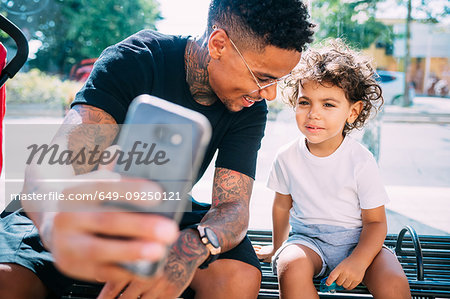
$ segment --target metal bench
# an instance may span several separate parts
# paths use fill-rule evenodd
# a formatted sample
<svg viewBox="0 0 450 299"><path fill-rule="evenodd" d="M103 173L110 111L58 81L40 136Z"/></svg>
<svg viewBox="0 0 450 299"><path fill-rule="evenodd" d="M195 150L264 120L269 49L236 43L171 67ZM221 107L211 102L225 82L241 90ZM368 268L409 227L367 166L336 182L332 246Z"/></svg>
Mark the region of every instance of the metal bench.
<svg viewBox="0 0 450 299"><path fill-rule="evenodd" d="M415 299L450 298L450 236L434 236L424 235L418 236L414 229L408 226L401 230L398 235L389 234L386 238L385 245L395 250L397 256L408 278L412 295ZM278 283L277 277L273 274L269 263L262 262L263 275L260 292L258 298L263 299L279 298ZM356 288L350 291L338 291L332 294L328 293L319 293L320 298L371 298L370 294L365 286L361 284ZM264 230L250 230L248 233L253 244L258 245L266 245L272 243L272 232ZM315 286L319 291L319 280L314 280Z"/></svg>
<svg viewBox="0 0 450 299"><path fill-rule="evenodd" d="M419 299L450 298L450 236L430 236L424 235L418 236L414 229L410 227L406 227L397 235L388 235L384 243L390 248L394 249L408 279L413 298ZM277 277L273 275L270 265L262 262L263 276L258 298L263 299L279 298ZM328 294L320 293L320 298L372 298L365 286L362 284L350 291L338 291L333 294ZM100 287L95 287L84 285L74 285L69 293L62 298L82 299L83 298L95 298L100 290ZM272 242L272 232L265 230L250 230L248 234L253 244L266 245ZM314 281L317 289L319 289L319 281Z"/></svg>
<svg viewBox="0 0 450 299"><path fill-rule="evenodd" d="M412 295L414 299L450 298L450 236L432 236L424 235L418 236L414 229L410 227L406 227L397 235L390 234L386 237L385 244L390 248L394 249L401 264L408 278ZM263 299L279 298L278 285L277 277L272 274L270 264L262 262L263 276L260 290L258 298ZM333 294L329 294L319 293L321 298L372 298L365 286L361 284L353 290L349 291L338 291ZM74 285L70 291L64 298L78 299L85 298L95 298L98 294L101 288L85 285ZM272 242L272 232L265 230L250 230L248 234L253 244L262 245L266 245ZM319 281L314 281L316 288L319 289Z"/></svg>

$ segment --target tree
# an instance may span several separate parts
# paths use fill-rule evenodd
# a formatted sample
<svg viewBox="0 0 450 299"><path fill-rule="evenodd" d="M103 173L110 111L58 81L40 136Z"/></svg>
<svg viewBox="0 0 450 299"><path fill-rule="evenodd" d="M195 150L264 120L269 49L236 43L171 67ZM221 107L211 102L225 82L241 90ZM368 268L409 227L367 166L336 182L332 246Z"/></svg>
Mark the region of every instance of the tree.
<svg viewBox="0 0 450 299"><path fill-rule="evenodd" d="M410 26L411 22L411 17L412 5L411 0L407 0L407 6L406 29L406 33L405 42L406 40L405 49L404 68L405 72L404 83L404 93L402 106L407 107L411 105L412 103L412 99L410 99L409 95L410 81L410 77L407 73L409 72L410 59L410 46L411 30Z"/></svg>
<svg viewBox="0 0 450 299"><path fill-rule="evenodd" d="M19 2L23 2L22 8L30 2L45 4L45 9L41 9L38 16L23 11L16 23L26 23L20 28L26 28L31 39L39 40L42 44L34 59L29 62L31 67L36 67L44 71L63 74L68 74L72 65L83 59L98 57L103 49L142 29L155 29L155 22L161 18L159 11L158 4L155 0L103 0L99 1L83 0L8 0L10 7L18 6ZM27 26L26 22L30 23L30 17L34 26Z"/></svg>
<svg viewBox="0 0 450 299"><path fill-rule="evenodd" d="M321 40L329 37L338 38L336 37L344 38L351 46L362 49L367 48L374 42L389 47L392 43L392 29L375 19L377 4L382 0L339 1L341 0L314 0L311 4L312 17L318 24L318 30L316 34L316 40Z"/></svg>

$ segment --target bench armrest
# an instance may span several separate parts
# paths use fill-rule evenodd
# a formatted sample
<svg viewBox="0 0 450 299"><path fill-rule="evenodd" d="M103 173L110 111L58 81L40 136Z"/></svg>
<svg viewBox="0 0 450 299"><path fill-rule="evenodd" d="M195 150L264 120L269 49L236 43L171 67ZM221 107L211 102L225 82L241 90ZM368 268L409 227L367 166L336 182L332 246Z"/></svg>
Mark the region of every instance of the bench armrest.
<svg viewBox="0 0 450 299"><path fill-rule="evenodd" d="M400 232L398 235L395 250L396 255L399 256L404 255L404 253L402 249L403 240L406 232L410 234L416 257L417 273L417 280L419 281L423 281L424 279L424 274L423 255L421 246L419 238L415 230L410 226L405 226Z"/></svg>

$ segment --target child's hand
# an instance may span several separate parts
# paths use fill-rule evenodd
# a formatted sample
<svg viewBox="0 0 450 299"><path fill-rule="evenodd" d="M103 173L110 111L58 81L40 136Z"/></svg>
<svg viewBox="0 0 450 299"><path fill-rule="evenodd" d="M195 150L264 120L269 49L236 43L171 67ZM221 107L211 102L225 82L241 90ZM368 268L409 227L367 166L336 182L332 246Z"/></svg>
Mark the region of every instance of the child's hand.
<svg viewBox="0 0 450 299"><path fill-rule="evenodd" d="M263 261L264 262L271 262L271 259L274 254L272 245L263 246L257 245L253 245L253 247L259 260Z"/></svg>
<svg viewBox="0 0 450 299"><path fill-rule="evenodd" d="M350 256L342 261L330 274L327 278L326 283L329 287L335 280L337 285L343 286L345 289L350 290L354 289L356 286L360 284L364 277L367 268L362 265L362 263L354 259Z"/></svg>

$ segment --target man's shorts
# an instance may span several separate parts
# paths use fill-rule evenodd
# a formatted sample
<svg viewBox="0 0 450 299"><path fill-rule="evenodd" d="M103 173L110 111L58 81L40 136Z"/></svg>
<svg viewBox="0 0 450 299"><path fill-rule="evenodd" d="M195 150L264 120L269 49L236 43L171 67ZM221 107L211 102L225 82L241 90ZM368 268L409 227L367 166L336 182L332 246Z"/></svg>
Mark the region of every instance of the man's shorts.
<svg viewBox="0 0 450 299"><path fill-rule="evenodd" d="M14 263L22 266L34 272L41 280L55 295L61 296L69 291L72 284L88 284L88 283L72 279L64 275L55 268L51 254L44 248L36 228L22 209L12 213L3 212L0 216L0 263ZM246 236L243 241L231 250L220 255L218 259L229 259L238 260L256 267L261 271L260 264L249 239ZM192 212L185 213L180 224L180 229L200 222L203 217L209 209L211 205L193 202ZM101 286L98 284L91 284L95 286Z"/></svg>

